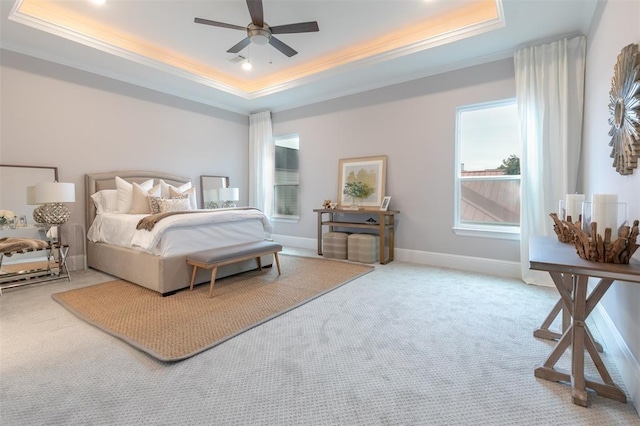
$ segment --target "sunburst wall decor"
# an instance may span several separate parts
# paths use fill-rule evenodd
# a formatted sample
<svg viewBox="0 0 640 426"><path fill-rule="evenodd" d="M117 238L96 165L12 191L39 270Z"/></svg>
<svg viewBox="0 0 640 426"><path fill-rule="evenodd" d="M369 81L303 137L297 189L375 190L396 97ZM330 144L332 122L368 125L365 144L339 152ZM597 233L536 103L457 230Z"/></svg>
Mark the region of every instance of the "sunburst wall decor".
<svg viewBox="0 0 640 426"><path fill-rule="evenodd" d="M609 108L610 116L608 121L611 126L609 133L611 140L609 144L612 148L611 156L614 160L613 165L621 175L631 175L637 166L638 157L640 153L640 56L637 44L631 44L623 48L617 59L612 79Z"/></svg>

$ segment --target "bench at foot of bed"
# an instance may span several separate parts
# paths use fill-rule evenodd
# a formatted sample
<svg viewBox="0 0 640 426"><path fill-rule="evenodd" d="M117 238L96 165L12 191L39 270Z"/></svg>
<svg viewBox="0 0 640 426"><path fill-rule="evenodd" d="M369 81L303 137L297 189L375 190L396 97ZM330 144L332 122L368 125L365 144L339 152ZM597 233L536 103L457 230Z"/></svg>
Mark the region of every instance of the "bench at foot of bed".
<svg viewBox="0 0 640 426"><path fill-rule="evenodd" d="M281 275L278 252L282 251L282 245L269 241L259 241L257 242L248 243L193 253L187 256L187 264L193 267L192 275L190 285L190 290L193 290L195 278L198 268L211 269L211 279L209 293L210 299L213 295L213 290L218 267L256 258L258 269L262 270L261 256L273 254L279 275Z"/></svg>

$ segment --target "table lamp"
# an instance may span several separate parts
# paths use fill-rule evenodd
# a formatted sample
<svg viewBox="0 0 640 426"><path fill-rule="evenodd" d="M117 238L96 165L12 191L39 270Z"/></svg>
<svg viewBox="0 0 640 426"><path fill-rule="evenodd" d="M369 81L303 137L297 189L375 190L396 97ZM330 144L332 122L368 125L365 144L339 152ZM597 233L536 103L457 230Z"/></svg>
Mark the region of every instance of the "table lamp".
<svg viewBox="0 0 640 426"><path fill-rule="evenodd" d="M219 196L218 195L218 189L207 189L205 190L204 191L204 197L205 203L204 208L207 209L217 209L218 207Z"/></svg>
<svg viewBox="0 0 640 426"><path fill-rule="evenodd" d="M36 186L27 186L27 205L33 205L38 206L34 210L32 215L35 223L42 224L46 223L42 209L42 205L36 201Z"/></svg>
<svg viewBox="0 0 640 426"><path fill-rule="evenodd" d="M62 225L70 218L70 211L68 207L61 203L70 202L75 202L75 183L51 182L45 182L39 183L35 186L35 203L40 204L38 216L45 221L39 223L46 223L50 225ZM35 211L34 212L34 220L38 221Z"/></svg>
<svg viewBox="0 0 640 426"><path fill-rule="evenodd" d="M239 199L239 188L218 188L218 199L223 202L222 207L227 208L236 207L236 203Z"/></svg>

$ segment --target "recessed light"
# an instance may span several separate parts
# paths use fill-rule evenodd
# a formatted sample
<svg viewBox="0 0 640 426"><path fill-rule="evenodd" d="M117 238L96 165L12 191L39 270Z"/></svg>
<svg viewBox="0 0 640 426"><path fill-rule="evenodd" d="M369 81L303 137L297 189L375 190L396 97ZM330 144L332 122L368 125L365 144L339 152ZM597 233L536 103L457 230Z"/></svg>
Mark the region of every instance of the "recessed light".
<svg viewBox="0 0 640 426"><path fill-rule="evenodd" d="M242 64L242 68L247 71L251 70L252 68L252 64L248 61L247 61Z"/></svg>
<svg viewBox="0 0 640 426"><path fill-rule="evenodd" d="M106 0L88 0L92 3L96 5L104 5L106 2Z"/></svg>

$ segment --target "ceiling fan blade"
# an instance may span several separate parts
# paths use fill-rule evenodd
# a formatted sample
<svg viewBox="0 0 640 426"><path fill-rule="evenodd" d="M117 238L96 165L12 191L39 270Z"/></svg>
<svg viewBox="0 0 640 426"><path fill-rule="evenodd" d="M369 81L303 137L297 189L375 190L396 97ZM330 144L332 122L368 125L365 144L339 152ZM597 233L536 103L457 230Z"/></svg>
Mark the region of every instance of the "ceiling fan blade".
<svg viewBox="0 0 640 426"><path fill-rule="evenodd" d="M316 21L310 21L312 22L307 22L291 24L270 27L271 33L274 34L301 33L308 32L316 32L320 30Z"/></svg>
<svg viewBox="0 0 640 426"><path fill-rule="evenodd" d="M203 24L225 28L242 30L246 31L246 27L230 24L214 21L196 17L194 20L195 23Z"/></svg>
<svg viewBox="0 0 640 426"><path fill-rule="evenodd" d="M263 7L262 0L247 0L247 4L251 18L253 24L259 27L264 27L264 22Z"/></svg>
<svg viewBox="0 0 640 426"><path fill-rule="evenodd" d="M282 53L289 57L291 57L297 54L298 52L286 44L276 38L272 36L271 36L269 40L269 44L271 44L271 45Z"/></svg>
<svg viewBox="0 0 640 426"><path fill-rule="evenodd" d="M246 37L228 50L226 51L229 53L238 53L248 45L250 44L250 40L249 37Z"/></svg>

